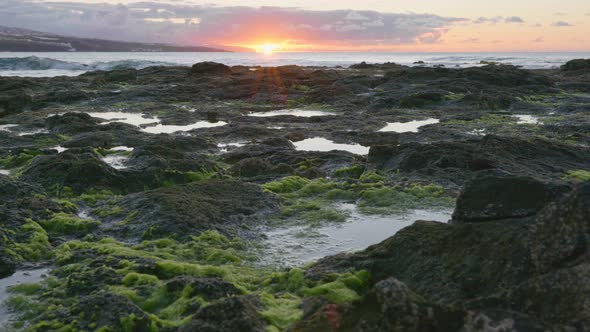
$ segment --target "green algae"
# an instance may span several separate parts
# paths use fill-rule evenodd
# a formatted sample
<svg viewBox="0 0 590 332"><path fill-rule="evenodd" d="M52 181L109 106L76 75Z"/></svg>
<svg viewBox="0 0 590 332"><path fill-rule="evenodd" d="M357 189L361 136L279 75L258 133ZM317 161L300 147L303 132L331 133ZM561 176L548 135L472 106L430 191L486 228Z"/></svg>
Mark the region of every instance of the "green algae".
<svg viewBox="0 0 590 332"><path fill-rule="evenodd" d="M354 165L350 167L346 167L338 169L334 172L334 176L340 178L350 178L357 179L361 177L365 171L365 167L360 165Z"/></svg>
<svg viewBox="0 0 590 332"><path fill-rule="evenodd" d="M165 238L132 245L107 238L93 242L74 240L65 243L55 249L55 261L58 265L52 277L38 284L24 285L14 289L12 306L20 316L40 327L56 326L84 330L122 330L130 326L136 328L149 326L154 331L166 327L178 327L189 322L195 309L210 304L189 286L171 292L166 285L167 280L180 276L188 276L200 278L219 278L231 283L244 294L254 294L260 297L263 304L260 314L268 323L268 329L276 331L284 331L302 316L301 303L305 297L323 296L336 303L344 303L356 300L366 289L368 274L364 271L331 276L327 281L316 281L305 278L305 269L295 268L285 272L277 272L268 269L249 266L231 259L225 259L213 262L199 249L208 248L210 253L230 248L240 255L247 249L241 241L230 239L214 231L209 231L184 243ZM114 325L98 326L93 317L101 315L97 311L95 315L88 316L74 309L78 302L78 296L85 296L94 289L102 289L127 299L147 314L141 317L130 314ZM52 313L59 307L80 313L63 321ZM100 309L85 308L90 311Z"/></svg>
<svg viewBox="0 0 590 332"><path fill-rule="evenodd" d="M52 249L47 232L36 222L31 219L27 219L25 223L20 228L22 235L27 237L25 241L17 241L10 246L9 247L18 260L35 262L47 259L52 256Z"/></svg>
<svg viewBox="0 0 590 332"><path fill-rule="evenodd" d="M265 189L279 195L283 198L280 218L284 220L302 220L312 224L317 224L323 221L342 222L346 220L348 213L332 206L335 201L357 202L361 212L368 214L393 214L402 212L412 209L449 207L454 204L454 199L445 195L445 189L437 184L409 183L403 186L393 185L386 185L387 177L372 171L361 174L357 180L349 178L335 180L319 179L311 180L295 176L290 176L264 184Z"/></svg>
<svg viewBox="0 0 590 332"><path fill-rule="evenodd" d="M590 171L584 170L571 170L566 173L566 174L564 178L570 180L579 181L583 182L584 181L590 181Z"/></svg>
<svg viewBox="0 0 590 332"><path fill-rule="evenodd" d="M303 312L301 309L301 298L297 296L288 293L275 296L268 293L262 293L261 298L262 302L266 309L259 314L267 321L270 326L266 331L284 331L294 323L303 317Z"/></svg>
<svg viewBox="0 0 590 332"><path fill-rule="evenodd" d="M264 189L272 192L281 194L288 193L292 193L299 190L309 183L311 180L297 176L289 176L278 180L266 183L262 187Z"/></svg>
<svg viewBox="0 0 590 332"><path fill-rule="evenodd" d="M59 213L54 213L50 219L38 222L50 235L83 235L88 233L100 225L100 222L90 219L83 219L71 214L61 212Z"/></svg>
<svg viewBox="0 0 590 332"><path fill-rule="evenodd" d="M34 158L44 153L42 151L38 150L25 149L25 150L17 155L10 155L6 157L0 159L0 168L7 168L9 169L22 167L26 166L31 163Z"/></svg>
<svg viewBox="0 0 590 332"><path fill-rule="evenodd" d="M307 296L324 296L334 303L339 304L349 303L360 299L361 295L366 291L370 277L369 273L363 270L352 274L354 273L349 273L337 276L336 280L318 285L314 287L303 290L303 294Z"/></svg>
<svg viewBox="0 0 590 332"><path fill-rule="evenodd" d="M438 185L430 184L427 185L414 184L404 189L394 187L372 188L363 191L358 206L363 213L374 214L388 214L413 209L424 208L449 207L454 205L454 199L444 196L444 189Z"/></svg>
<svg viewBox="0 0 590 332"><path fill-rule="evenodd" d="M133 272L129 272L122 280L123 285L127 286L148 285L154 285L159 283L159 279L155 276L153 275Z"/></svg>

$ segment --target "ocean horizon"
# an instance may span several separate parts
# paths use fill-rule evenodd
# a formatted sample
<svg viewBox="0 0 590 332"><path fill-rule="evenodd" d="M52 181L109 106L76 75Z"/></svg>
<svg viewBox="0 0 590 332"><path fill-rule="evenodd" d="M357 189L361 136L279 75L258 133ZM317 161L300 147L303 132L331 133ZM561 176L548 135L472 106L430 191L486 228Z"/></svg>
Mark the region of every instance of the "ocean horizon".
<svg viewBox="0 0 590 332"><path fill-rule="evenodd" d="M292 65L326 67L346 67L360 62L375 63L393 62L404 65L441 66L449 68L461 68L479 66L491 62L517 66L527 69L549 69L556 68L573 58L590 58L590 52L420 52L280 52L269 54L250 52L127 52L0 52L0 76L52 77L57 76L75 76L88 71L130 68L140 69L152 66L189 66L197 62L212 61L228 65L263 66L275 66Z"/></svg>

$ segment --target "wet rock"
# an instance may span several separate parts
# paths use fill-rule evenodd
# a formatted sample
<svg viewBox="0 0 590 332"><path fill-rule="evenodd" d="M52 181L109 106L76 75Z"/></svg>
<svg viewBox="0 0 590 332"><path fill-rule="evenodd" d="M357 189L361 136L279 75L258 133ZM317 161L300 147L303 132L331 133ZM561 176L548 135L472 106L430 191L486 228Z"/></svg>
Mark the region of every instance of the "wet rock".
<svg viewBox="0 0 590 332"><path fill-rule="evenodd" d="M242 292L230 283L219 279L207 278L199 278L187 276L181 276L174 278L166 283L166 289L171 292L179 292L186 288L185 287L190 286L192 290L189 296L193 296L197 295L201 296L207 300L212 300L232 296L240 295Z"/></svg>
<svg viewBox="0 0 590 332"><path fill-rule="evenodd" d="M83 77L89 77L93 79L92 84L95 85L99 85L107 83L121 83L132 82L136 80L138 72L136 69L130 68L124 69L118 69L110 71L98 71L90 72L80 75Z"/></svg>
<svg viewBox="0 0 590 332"><path fill-rule="evenodd" d="M349 308L329 304L323 308L325 315L316 315L316 321L303 321L292 330L311 331L328 331L341 330L364 331L459 331L463 326L466 312L460 309L428 302L408 288L405 284L394 278L388 278L377 283L369 293L359 302L354 304Z"/></svg>
<svg viewBox="0 0 590 332"><path fill-rule="evenodd" d="M196 75L220 75L231 74L231 68L225 65L220 63L210 62L201 62L193 65L191 69L191 74Z"/></svg>
<svg viewBox="0 0 590 332"><path fill-rule="evenodd" d="M444 94L440 92L434 91L424 91L426 92L421 92L410 95L402 98L399 102L400 106L409 108L418 107L423 107L429 104L439 102L443 100Z"/></svg>
<svg viewBox="0 0 590 332"><path fill-rule="evenodd" d="M379 64L369 64L363 61L363 62L349 66L350 69L379 69L388 70L402 68L402 66L398 64L390 62Z"/></svg>
<svg viewBox="0 0 590 332"><path fill-rule="evenodd" d="M151 321L146 313L124 296L111 293L104 290L102 290L90 295L81 297L79 304L71 315L74 317L88 317L83 321L74 323L80 324L82 329L91 329L91 326L109 326L114 328L120 326L123 319L128 321L126 326L133 331L149 331L151 326ZM87 325L93 323L95 325Z"/></svg>
<svg viewBox="0 0 590 332"><path fill-rule="evenodd" d="M488 135L479 140L475 139L462 141L440 142L429 144L408 143L400 145L376 146L371 147L368 157L368 162L371 168L398 170L408 175L461 185L470 178L473 173L484 169L496 169L510 174L532 176L537 178L557 180L561 178L566 170L573 169L581 169L590 162L590 150L586 148L562 144L542 139L525 139L501 137L492 135Z"/></svg>
<svg viewBox="0 0 590 332"><path fill-rule="evenodd" d="M199 172L203 171L210 172L215 168L215 164L205 156L195 153L186 153L177 148L173 145L158 145L152 144L142 146L134 149L130 158L129 165L137 169L144 170L150 169L157 170L161 170L172 169L185 172L190 171ZM199 146L196 143L193 149L197 150ZM205 144L200 146L206 146Z"/></svg>
<svg viewBox="0 0 590 332"><path fill-rule="evenodd" d="M137 216L125 224L114 227L113 232L134 237L147 236L147 231L157 237L164 237L168 236L183 238L208 230L214 229L226 234L235 234L239 232L241 226L252 223L277 212L279 208L278 201L272 194L266 193L257 185L230 180L210 180L169 187L126 196L119 204L126 212L131 213L137 210Z"/></svg>
<svg viewBox="0 0 590 332"><path fill-rule="evenodd" d="M27 106L31 105L33 100L31 96L26 92L20 89L18 90L3 91L0 94L0 117L5 116L11 114L18 113L24 110Z"/></svg>
<svg viewBox="0 0 590 332"><path fill-rule="evenodd" d="M503 219L528 217L535 214L560 194L566 191L568 186L545 183L530 177L494 174L495 172L484 172L477 175L465 185L457 200L457 206L453 215L453 222L457 223L474 222Z"/></svg>
<svg viewBox="0 0 590 332"><path fill-rule="evenodd" d="M565 64L561 66L561 70L566 71L571 71L586 70L590 69L590 59L575 59L569 61Z"/></svg>
<svg viewBox="0 0 590 332"><path fill-rule="evenodd" d="M469 312L464 321L453 317L452 323L461 322L468 329L482 324L492 326L504 326L509 329L538 331L574 329L589 325L590 315L587 305L590 288L586 282L590 277L590 253L588 246L590 235L588 224L588 205L590 198L590 185L584 182L567 194L559 195L534 216L526 218L510 219L509 223L502 219L480 223L443 224L433 222L419 221L379 244L369 247L365 251L353 254L342 254L322 259L306 272L309 278L322 278L333 271L346 271L350 269L365 269L369 271L376 286L383 280L393 277L404 283L428 302L438 305L461 305ZM526 180L524 186L538 186L527 179L517 178L517 182ZM431 316L417 318L427 325ZM389 296L389 300L398 299L403 296ZM395 317L393 313L382 318ZM363 301L370 299L368 294ZM500 213L499 218L506 217Z"/></svg>
<svg viewBox="0 0 590 332"><path fill-rule="evenodd" d="M42 194L43 190L39 185L31 184L21 181L2 175L0 175L0 204L17 201L15 200L25 198L32 196L36 194Z"/></svg>
<svg viewBox="0 0 590 332"><path fill-rule="evenodd" d="M267 160L260 158L249 158L241 160L230 169L230 173L235 176L246 177L266 176L271 175L286 175L291 174L295 171L292 167L287 164L280 164L275 166Z"/></svg>
<svg viewBox="0 0 590 332"><path fill-rule="evenodd" d="M45 122L46 126L51 132L71 135L95 130L96 126L96 122L89 114L85 113L74 113L70 112L62 115L57 115L48 117Z"/></svg>
<svg viewBox="0 0 590 332"><path fill-rule="evenodd" d="M480 109L491 109L495 110L500 109L504 109L509 107L519 99L513 97L506 94L490 93L481 92L477 93L466 93L460 101L460 103Z"/></svg>
<svg viewBox="0 0 590 332"><path fill-rule="evenodd" d="M125 145L123 144L116 144L118 140L115 134L116 133L104 131L98 132L83 132L77 135L71 139L63 143L62 146L69 148L107 148L118 145Z"/></svg>
<svg viewBox="0 0 590 332"><path fill-rule="evenodd" d="M41 107L53 103L59 103L68 104L83 100L87 100L91 99L95 96L94 92L88 91L83 91L79 89L76 89L71 86L65 86L63 87L59 87L54 90L50 90L45 94L39 97L39 99L35 101L38 107Z"/></svg>
<svg viewBox="0 0 590 332"><path fill-rule="evenodd" d="M14 257L7 252L4 246L7 244L5 239L1 245L0 243L0 279L7 277L13 274L16 270L16 263ZM5 236L4 231L0 226L0 237L6 239L6 234Z"/></svg>
<svg viewBox="0 0 590 332"><path fill-rule="evenodd" d="M430 300L448 304L459 303L484 294L492 294L504 285L515 285L525 280L531 268L529 257L520 253L527 252L527 244L525 238L527 223L523 221L508 223L493 221L485 223L453 225L426 221L417 221L411 226L401 230L394 236L361 252L351 255L338 255L320 260L317 266L311 268L307 273L312 277L317 274L322 275L330 270L345 270L352 267L356 269L367 269L376 282L389 277L397 278L409 286L412 290ZM500 251L508 254L499 255Z"/></svg>
<svg viewBox="0 0 590 332"><path fill-rule="evenodd" d="M571 193L548 205L538 214L531 232L531 247L533 263L540 274L558 267L575 265L577 261L590 263L590 181L577 186Z"/></svg>
<svg viewBox="0 0 590 332"><path fill-rule="evenodd" d="M266 330L266 322L258 312L263 308L258 298L254 296L238 296L236 297L229 297L202 308L193 316L191 321L179 329L180 332L198 331L206 332L229 331L262 332Z"/></svg>
<svg viewBox="0 0 590 332"><path fill-rule="evenodd" d="M116 170L109 166L99 159L97 155L90 151L71 149L56 155L50 155L37 157L33 161L24 171L22 176L26 181L39 184L48 190L59 191L65 187L69 187L76 193L81 193L91 189L105 189L112 190L117 192L126 191L127 185L123 176Z"/></svg>

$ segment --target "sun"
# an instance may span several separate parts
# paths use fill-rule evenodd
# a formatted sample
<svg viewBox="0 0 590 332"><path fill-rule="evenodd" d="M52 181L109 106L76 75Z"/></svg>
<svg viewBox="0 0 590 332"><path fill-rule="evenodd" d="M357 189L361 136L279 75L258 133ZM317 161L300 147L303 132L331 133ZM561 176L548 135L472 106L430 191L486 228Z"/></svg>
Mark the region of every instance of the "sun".
<svg viewBox="0 0 590 332"><path fill-rule="evenodd" d="M280 46L276 44L265 44L261 46L261 51L266 55L271 55L277 50L281 47Z"/></svg>

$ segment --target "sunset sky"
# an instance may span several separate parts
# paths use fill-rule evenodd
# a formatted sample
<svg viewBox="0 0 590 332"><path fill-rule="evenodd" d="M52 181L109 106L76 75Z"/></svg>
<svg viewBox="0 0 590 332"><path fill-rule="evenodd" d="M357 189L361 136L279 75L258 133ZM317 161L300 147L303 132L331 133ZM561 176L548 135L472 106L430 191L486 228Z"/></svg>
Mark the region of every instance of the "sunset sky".
<svg viewBox="0 0 590 332"><path fill-rule="evenodd" d="M264 50L264 45L273 45L274 51L401 51L412 52L433 51L590 51L590 0L504 0L488 1L466 0L414 0L359 1L343 0L338 1L302 0L289 1L279 0L243 0L211 1L179 0L143 2L119 0L74 0L61 2L17 0L0 0L0 25L12 26L75 36L135 41L198 45L229 45Z"/></svg>

